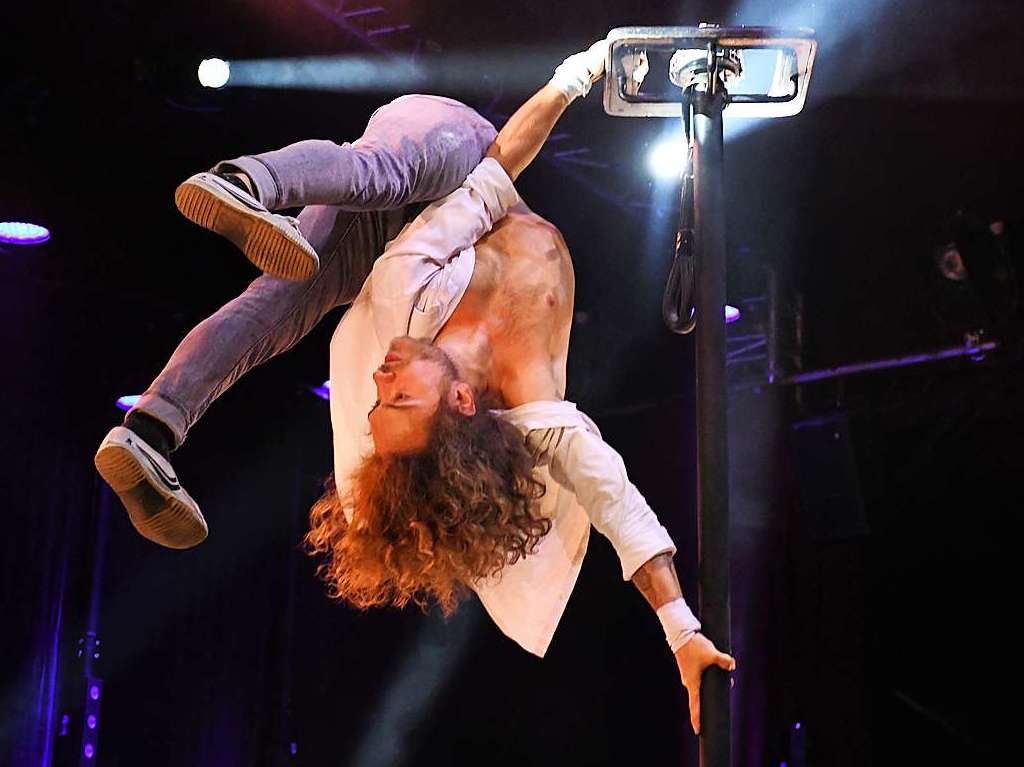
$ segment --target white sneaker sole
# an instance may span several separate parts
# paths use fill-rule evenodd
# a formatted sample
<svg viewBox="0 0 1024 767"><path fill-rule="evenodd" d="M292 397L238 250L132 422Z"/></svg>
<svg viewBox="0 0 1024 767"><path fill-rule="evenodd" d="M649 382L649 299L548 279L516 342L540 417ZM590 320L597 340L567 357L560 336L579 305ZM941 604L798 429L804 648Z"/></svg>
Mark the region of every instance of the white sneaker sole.
<svg viewBox="0 0 1024 767"><path fill-rule="evenodd" d="M241 192L233 189L228 183L209 173L200 173L189 178L175 190L175 203L182 214L197 225L226 237L239 248L254 265L267 274L290 281L304 281L310 279L319 268L319 259L314 249L288 221L286 217L274 214L263 208L257 209L243 201Z"/></svg>
<svg viewBox="0 0 1024 767"><path fill-rule="evenodd" d="M174 549L188 549L201 543L208 536L208 527L196 503L179 484L169 464L165 461L132 431L123 427L115 427L102 442L94 458L94 462L98 472L119 497L126 508L131 523L142 536L162 546Z"/></svg>

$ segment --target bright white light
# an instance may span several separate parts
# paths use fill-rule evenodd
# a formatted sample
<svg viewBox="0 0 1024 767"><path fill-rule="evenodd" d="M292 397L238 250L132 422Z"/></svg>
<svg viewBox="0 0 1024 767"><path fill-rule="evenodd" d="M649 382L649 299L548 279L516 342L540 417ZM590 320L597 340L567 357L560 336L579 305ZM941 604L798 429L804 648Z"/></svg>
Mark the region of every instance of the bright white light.
<svg viewBox="0 0 1024 767"><path fill-rule="evenodd" d="M653 175L659 178L678 178L686 165L687 155L687 148L685 142L681 139L663 140L654 145L648 156L648 168Z"/></svg>
<svg viewBox="0 0 1024 767"><path fill-rule="evenodd" d="M203 59L198 68L198 77L201 84L206 87L215 88L221 88L227 83L230 77L230 63L219 58Z"/></svg>

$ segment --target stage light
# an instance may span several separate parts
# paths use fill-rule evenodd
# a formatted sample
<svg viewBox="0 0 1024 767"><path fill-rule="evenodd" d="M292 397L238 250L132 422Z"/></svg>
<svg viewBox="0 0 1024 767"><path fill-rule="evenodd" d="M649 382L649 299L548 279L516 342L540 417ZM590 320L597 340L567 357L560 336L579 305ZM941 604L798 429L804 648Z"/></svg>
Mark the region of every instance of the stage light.
<svg viewBox="0 0 1024 767"><path fill-rule="evenodd" d="M126 395L117 399L116 404L116 408L126 411L131 410L137 403L141 397L141 395Z"/></svg>
<svg viewBox="0 0 1024 767"><path fill-rule="evenodd" d="M95 715L91 714L87 718L87 727L90 729L95 729L97 724L97 720Z"/></svg>
<svg viewBox="0 0 1024 767"><path fill-rule="evenodd" d="M739 309L730 305L726 305L724 311L726 324L729 324L740 319L741 313Z"/></svg>
<svg viewBox="0 0 1024 767"><path fill-rule="evenodd" d="M94 747L91 743L87 743L84 747L84 754L87 759L92 759L95 753Z"/></svg>
<svg viewBox="0 0 1024 767"><path fill-rule="evenodd" d="M937 251L935 257L936 266L942 276L949 280L956 282L962 282L967 280L968 274L962 257L956 243L950 243Z"/></svg>
<svg viewBox="0 0 1024 767"><path fill-rule="evenodd" d="M37 244L48 241L51 235L49 230L44 227L34 224L23 222L0 222L0 242L9 244L26 245Z"/></svg>
<svg viewBox="0 0 1024 767"><path fill-rule="evenodd" d="M230 78L230 63L224 60L217 58L203 59L198 68L198 77L201 84L206 87L213 88L220 88L226 85Z"/></svg>
<svg viewBox="0 0 1024 767"><path fill-rule="evenodd" d="M310 387L310 391L322 399L330 401L330 380L325 380L323 384L317 387Z"/></svg>
<svg viewBox="0 0 1024 767"><path fill-rule="evenodd" d="M681 139L673 139L669 140L663 140L654 145L648 156L648 168L654 176L665 179L678 178L685 168L687 160L687 147Z"/></svg>

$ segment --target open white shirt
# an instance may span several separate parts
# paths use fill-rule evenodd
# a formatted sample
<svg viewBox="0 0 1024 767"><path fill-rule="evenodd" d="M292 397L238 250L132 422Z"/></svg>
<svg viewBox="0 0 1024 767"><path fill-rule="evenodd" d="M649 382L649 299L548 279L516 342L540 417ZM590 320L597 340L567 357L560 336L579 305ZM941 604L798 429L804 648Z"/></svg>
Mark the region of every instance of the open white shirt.
<svg viewBox="0 0 1024 767"><path fill-rule="evenodd" d="M535 553L506 568L498 577L477 583L474 588L498 628L528 651L543 657L574 587L586 549L591 524L610 540L620 558L624 579L630 579L639 567L657 554L676 551L673 542L637 489L629 482L621 457L603 441L595 424L569 401L537 401L497 413L522 431L537 461L537 476L547 487L539 512L553 523ZM336 330L331 343L331 410L335 456L335 474L341 499L348 499L347 480L363 456L373 450L367 415L377 397L372 377L394 336L406 335L434 340L463 297L473 275L476 242L520 200L511 180L497 161L488 157L475 168L460 188L428 207L390 242Z"/></svg>

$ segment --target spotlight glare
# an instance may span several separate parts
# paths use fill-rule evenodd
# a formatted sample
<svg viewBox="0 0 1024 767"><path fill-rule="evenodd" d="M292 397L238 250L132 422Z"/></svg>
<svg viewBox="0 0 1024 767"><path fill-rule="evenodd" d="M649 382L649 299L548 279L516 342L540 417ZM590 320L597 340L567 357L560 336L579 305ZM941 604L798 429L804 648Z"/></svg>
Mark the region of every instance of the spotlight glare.
<svg viewBox="0 0 1024 767"><path fill-rule="evenodd" d="M135 406L141 397L141 395L126 395L117 399L116 404L117 408L126 411L131 410L131 408Z"/></svg>
<svg viewBox="0 0 1024 767"><path fill-rule="evenodd" d="M227 61L217 58L211 58L202 60L198 68L198 79L203 86L211 88L220 88L227 84L230 78L230 65Z"/></svg>
<svg viewBox="0 0 1024 767"><path fill-rule="evenodd" d="M683 140L663 140L654 145L648 156L648 168L654 176L665 179L678 178L685 167L687 159L687 148Z"/></svg>

